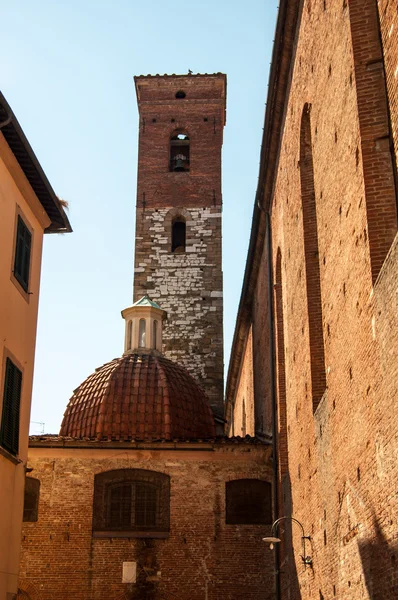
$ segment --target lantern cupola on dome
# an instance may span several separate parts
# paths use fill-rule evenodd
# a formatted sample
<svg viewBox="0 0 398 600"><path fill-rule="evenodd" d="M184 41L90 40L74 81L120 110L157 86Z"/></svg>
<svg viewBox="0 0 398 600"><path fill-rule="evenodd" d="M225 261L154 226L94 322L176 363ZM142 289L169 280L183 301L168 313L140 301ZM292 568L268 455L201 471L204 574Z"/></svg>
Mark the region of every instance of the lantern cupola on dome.
<svg viewBox="0 0 398 600"><path fill-rule="evenodd" d="M166 317L166 312L160 308L158 304L150 299L149 296L145 295L131 306L125 309L121 313L126 322L124 352L141 352L151 350L162 352L162 327L163 321Z"/></svg>
<svg viewBox="0 0 398 600"><path fill-rule="evenodd" d="M162 323L167 313L146 295L129 307L123 310L122 315L126 322L125 349L123 356L115 359L95 370L74 392L66 409L59 435L100 440L107 439L178 439L209 438L216 434L214 418L207 398L203 390L185 368L166 358L161 354L162 336Z"/></svg>

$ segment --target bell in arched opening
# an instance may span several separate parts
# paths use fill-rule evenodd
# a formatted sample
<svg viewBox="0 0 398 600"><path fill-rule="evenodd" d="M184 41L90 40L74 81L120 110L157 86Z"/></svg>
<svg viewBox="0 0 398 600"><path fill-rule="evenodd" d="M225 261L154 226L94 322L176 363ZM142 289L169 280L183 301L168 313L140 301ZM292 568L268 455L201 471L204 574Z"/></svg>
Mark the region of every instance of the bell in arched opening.
<svg viewBox="0 0 398 600"><path fill-rule="evenodd" d="M174 133L170 140L170 171L178 172L182 172L189 171L190 165L190 143L189 136L185 133Z"/></svg>

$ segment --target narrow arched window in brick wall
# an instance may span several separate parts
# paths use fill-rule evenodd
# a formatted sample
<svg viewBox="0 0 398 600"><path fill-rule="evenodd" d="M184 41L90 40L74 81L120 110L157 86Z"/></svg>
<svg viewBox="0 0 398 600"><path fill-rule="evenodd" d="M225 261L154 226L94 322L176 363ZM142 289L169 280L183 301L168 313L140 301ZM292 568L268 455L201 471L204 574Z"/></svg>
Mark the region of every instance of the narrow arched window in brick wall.
<svg viewBox="0 0 398 600"><path fill-rule="evenodd" d="M93 536L100 537L167 537L170 523L170 480L168 475L157 472L139 469L121 469L97 474L94 481Z"/></svg>
<svg viewBox="0 0 398 600"><path fill-rule="evenodd" d="M391 23L387 23L381 31L380 26L377 0L352 0L348 3L354 64L361 151L367 215L370 264L373 284L377 277L397 232L397 161L394 149L393 120L398 111L394 113L396 82L394 55L386 54L388 47L383 49L382 38L386 44L392 34ZM385 58L387 58L387 80L390 86L386 86L386 69ZM392 1L391 10L396 10Z"/></svg>
<svg viewBox="0 0 398 600"><path fill-rule="evenodd" d="M243 524L249 525L258 524L268 524L272 523L272 485L268 482L256 479L241 479L226 482L226 524Z"/></svg>
<svg viewBox="0 0 398 600"><path fill-rule="evenodd" d="M313 163L310 113L311 105L305 104L302 115L300 135L300 174L303 217L303 226L308 315L310 346L310 356L313 410L315 411L326 389L326 381L322 313L318 236Z"/></svg>
<svg viewBox="0 0 398 600"><path fill-rule="evenodd" d="M172 225L172 244L171 251L174 253L181 253L185 252L186 248L186 223L184 217L178 216L173 220Z"/></svg>

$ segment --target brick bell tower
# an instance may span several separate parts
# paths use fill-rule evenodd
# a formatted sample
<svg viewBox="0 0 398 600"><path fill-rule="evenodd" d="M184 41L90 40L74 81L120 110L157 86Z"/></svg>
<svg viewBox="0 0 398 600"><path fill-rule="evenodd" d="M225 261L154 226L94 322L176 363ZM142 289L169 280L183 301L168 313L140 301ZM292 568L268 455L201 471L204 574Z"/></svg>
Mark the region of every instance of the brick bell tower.
<svg viewBox="0 0 398 600"><path fill-rule="evenodd" d="M215 414L223 416L223 306L221 213L222 209L221 180L221 152L226 109L226 75L219 73L215 74L147 76L134 77L140 118L139 136L134 294L134 302L146 294L158 302L167 313L163 334L163 351L166 356L186 367L205 390Z"/></svg>

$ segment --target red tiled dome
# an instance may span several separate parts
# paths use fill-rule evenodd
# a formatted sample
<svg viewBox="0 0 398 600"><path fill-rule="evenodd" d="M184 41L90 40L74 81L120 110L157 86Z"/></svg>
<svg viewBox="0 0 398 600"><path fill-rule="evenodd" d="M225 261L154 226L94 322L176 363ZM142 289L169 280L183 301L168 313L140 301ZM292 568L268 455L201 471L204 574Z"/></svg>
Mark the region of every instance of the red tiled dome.
<svg viewBox="0 0 398 600"><path fill-rule="evenodd" d="M184 368L160 355L150 354L127 354L102 366L86 379L75 391L66 409L60 431L60 435L65 436L104 439L114 438L119 439L163 439L211 437L215 435L214 419L204 392Z"/></svg>

